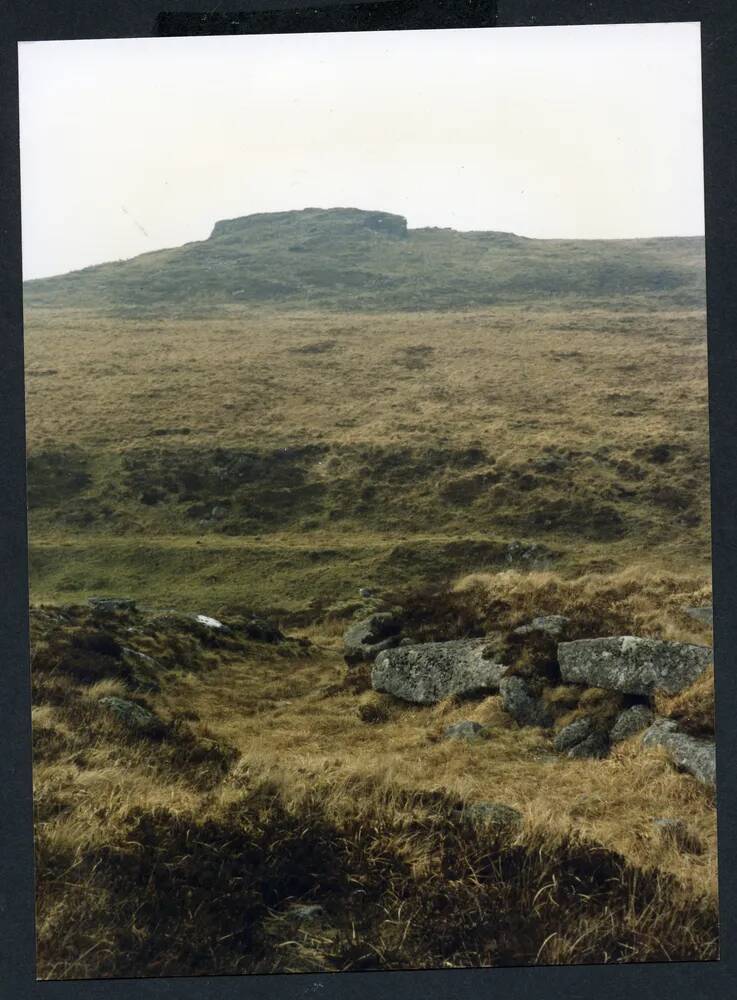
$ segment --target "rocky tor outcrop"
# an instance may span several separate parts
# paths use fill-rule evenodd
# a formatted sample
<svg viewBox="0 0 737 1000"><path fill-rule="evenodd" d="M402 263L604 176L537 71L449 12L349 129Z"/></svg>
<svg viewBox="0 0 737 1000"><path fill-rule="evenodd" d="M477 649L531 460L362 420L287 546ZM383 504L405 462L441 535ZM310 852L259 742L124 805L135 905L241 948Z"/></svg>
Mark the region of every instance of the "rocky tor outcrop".
<svg viewBox="0 0 737 1000"><path fill-rule="evenodd" d="M585 739L593 732L593 721L588 717L582 717L567 725L560 729L553 742L554 749L560 752L566 752Z"/></svg>

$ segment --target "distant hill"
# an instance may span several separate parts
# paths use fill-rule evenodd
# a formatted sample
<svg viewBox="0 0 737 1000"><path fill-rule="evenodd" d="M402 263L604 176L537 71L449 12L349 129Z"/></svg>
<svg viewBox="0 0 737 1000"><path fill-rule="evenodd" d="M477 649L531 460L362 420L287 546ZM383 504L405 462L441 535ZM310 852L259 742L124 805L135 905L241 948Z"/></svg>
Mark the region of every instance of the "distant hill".
<svg viewBox="0 0 737 1000"><path fill-rule="evenodd" d="M528 303L556 299L611 303L642 296L665 306L702 306L705 293L703 237L661 238L630 240L538 240L503 232L428 228L408 229L405 218L390 213L346 208L306 210L259 214L218 222L208 239L146 254L127 260L97 265L64 275L25 282L25 306L94 308L120 313L173 308L180 312L242 303L297 308L376 310L458 309L504 302Z"/></svg>

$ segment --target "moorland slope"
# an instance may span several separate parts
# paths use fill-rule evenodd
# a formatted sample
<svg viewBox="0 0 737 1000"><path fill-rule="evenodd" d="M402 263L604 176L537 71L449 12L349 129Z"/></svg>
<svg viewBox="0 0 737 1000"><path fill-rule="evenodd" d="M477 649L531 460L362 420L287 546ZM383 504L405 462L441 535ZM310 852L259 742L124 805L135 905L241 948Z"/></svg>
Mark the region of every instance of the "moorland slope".
<svg viewBox="0 0 737 1000"><path fill-rule="evenodd" d="M367 311L465 309L500 303L526 303L559 298L585 303L621 304L622 297L647 295L650 306L684 307L701 305L704 293L703 237L625 240L538 240L501 232L465 232L436 228L408 229L405 218L388 213L346 208L308 210L259 214L216 223L208 239L54 277L29 281L25 285L25 305L57 308L65 306L101 309L117 314L195 309L208 311L236 303L279 307Z"/></svg>
<svg viewBox="0 0 737 1000"><path fill-rule="evenodd" d="M403 219L383 213L309 210L219 222L209 240L26 285L27 409L39 976L61 978L712 959L718 954L715 792L634 734L601 758L572 757L555 749L561 730L590 716L605 721L627 701L598 689L560 683L553 660L514 662L515 671L553 671L557 685L543 691L555 725L520 725L498 693L413 705L372 687L369 664L347 667L343 635L373 613L399 616L412 644L511 635L541 614L568 616L581 636L631 635L709 645L710 603L708 433L702 239L590 242L526 240L509 234L407 229ZM650 707L699 739L713 740L712 672L690 688ZM499 830L467 819L491 803L515 823ZM447 728L483 727L483 740L447 739Z"/></svg>

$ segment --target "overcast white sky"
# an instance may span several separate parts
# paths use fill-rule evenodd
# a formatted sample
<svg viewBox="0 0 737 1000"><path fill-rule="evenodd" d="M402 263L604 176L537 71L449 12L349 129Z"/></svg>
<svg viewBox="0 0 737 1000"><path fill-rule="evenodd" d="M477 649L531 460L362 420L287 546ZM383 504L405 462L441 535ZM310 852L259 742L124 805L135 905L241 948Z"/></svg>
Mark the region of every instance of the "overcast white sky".
<svg viewBox="0 0 737 1000"><path fill-rule="evenodd" d="M620 237L703 234L703 186L699 25L691 24L595 26L38 42L20 44L21 146L24 276L30 279L208 237L215 220L264 211L343 205L405 214L411 227L430 225L505 230L536 237Z"/></svg>

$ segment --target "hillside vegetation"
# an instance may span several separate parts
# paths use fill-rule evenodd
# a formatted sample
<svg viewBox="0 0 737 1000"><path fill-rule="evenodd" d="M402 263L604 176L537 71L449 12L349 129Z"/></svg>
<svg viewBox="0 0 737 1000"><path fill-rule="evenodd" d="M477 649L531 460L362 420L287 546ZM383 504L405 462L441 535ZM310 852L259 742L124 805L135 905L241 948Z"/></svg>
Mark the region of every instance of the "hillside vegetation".
<svg viewBox="0 0 737 1000"><path fill-rule="evenodd" d="M40 975L44 978L104 977L714 959L717 953L716 836L713 792L676 770L658 751L642 751L635 738L618 746L606 760L571 760L554 753L549 732L512 723L493 696L470 702L453 698L423 709L368 690L362 672L346 673L341 654L342 619L333 618L291 640L246 639L242 619L229 618L226 637L162 609L103 614L83 607L46 607L33 610L34 727ZM681 605L703 597L698 579L659 577L642 571L561 584L554 574L509 573L464 581L454 593L403 594L422 638L440 639L510 626L543 605L582 615L603 632L631 621L640 633L704 642L709 632L683 615ZM138 730L117 720L103 704L117 696L155 713L154 724ZM660 710L711 720L711 682ZM491 827L473 822L473 807L491 799L520 814L520 825ZM468 718L487 727L490 737L472 744L441 739L445 726ZM682 839L661 835L656 821L686 818ZM130 643L151 661L125 654Z"/></svg>
<svg viewBox="0 0 737 1000"><path fill-rule="evenodd" d="M572 759L555 751L553 730L513 722L497 695L418 706L372 690L368 667L346 667L343 632L371 612L396 612L417 642L507 635L540 614L569 616L580 635L635 635L709 645L711 627L685 610L711 603L706 350L701 239L587 242L526 240L509 234L407 229L403 219L384 213L309 210L219 222L209 240L26 285L26 359L39 972L42 979L712 959L718 955L715 792L633 737L613 746L606 759ZM713 738L712 671L672 698L656 697L652 708L698 738ZM599 690L558 685L545 690L557 722L618 710L624 701ZM480 722L488 736L473 743L442 738L448 724ZM490 827L469 818L490 799L517 821ZM107 609L89 597L130 598Z"/></svg>
<svg viewBox="0 0 737 1000"><path fill-rule="evenodd" d="M29 311L26 318L31 564L35 595L70 600L101 592L129 591L156 602L195 604L245 601L265 611L299 611L353 599L360 585L385 587L477 570L523 566L573 572L622 568L645 557L660 566L709 572L708 454L704 319L702 312L582 311L500 309L466 314L292 315L236 310L227 319L160 321L153 325L72 311Z"/></svg>
<svg viewBox="0 0 737 1000"><path fill-rule="evenodd" d="M100 308L115 314L206 312L235 303L276 305L279 309L310 308L365 311L463 309L508 302L525 303L548 300L551 296L585 304L606 302L617 308L625 296L647 297L650 307L658 303L673 307L700 306L704 293L703 238L619 240L537 240L499 232L460 232L450 229L410 229L402 216L347 208L260 214L217 223L209 239L51 278L26 282L25 293L27 306Z"/></svg>

